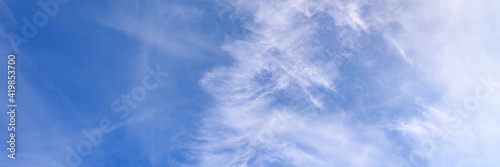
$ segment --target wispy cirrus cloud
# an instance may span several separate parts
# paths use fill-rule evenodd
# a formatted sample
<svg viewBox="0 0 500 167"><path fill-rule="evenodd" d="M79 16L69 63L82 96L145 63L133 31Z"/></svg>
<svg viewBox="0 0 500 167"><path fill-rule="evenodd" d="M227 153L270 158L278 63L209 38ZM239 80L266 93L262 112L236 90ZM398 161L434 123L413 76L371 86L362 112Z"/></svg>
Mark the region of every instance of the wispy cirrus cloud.
<svg viewBox="0 0 500 167"><path fill-rule="evenodd" d="M217 68L207 73L200 83L205 90L213 95L216 100L201 128L199 139L204 142L197 146L202 166L263 166L267 165L284 166L330 166L334 165L367 166L380 166L384 163L379 160L394 156L386 149L390 148L383 136L379 126L369 127L357 126L347 113L325 105L325 99L342 96L337 90L336 82L341 76L340 66L343 60L350 59L353 53L349 51L360 47L356 41L365 33L369 32L369 26L361 19L363 3L352 1L300 1L286 0L273 2L263 1L231 1L230 3L235 9L235 15L247 21L242 25L251 32L242 39L228 42L223 48L235 59L233 65ZM345 52L328 51L333 50L345 50ZM357 129L364 133L356 133Z"/></svg>
<svg viewBox="0 0 500 167"><path fill-rule="evenodd" d="M296 1L263 2L230 1L225 4L233 7L235 11L231 18L237 17L245 21L243 25L249 32L243 39L230 41L223 47L234 59L233 65L217 68L206 74L199 84L217 100L201 128L200 139L205 142L198 146L202 166L258 166L273 164L285 166L389 166L400 165L423 166L442 166L453 161L455 165L480 164L484 165L499 164L494 160L496 131L488 126L494 126L498 115L494 113L496 95L491 92L491 96L480 103L474 118L457 120L457 115L452 112L454 104L468 105L470 97L485 80L494 85L497 71L498 51L491 44L497 35L498 21L494 19L496 3L481 2L421 1L394 1L376 2L354 1ZM461 132L455 132L457 125L462 126ZM474 155L477 159L473 160L467 155ZM343 106L331 106L343 102Z"/></svg>

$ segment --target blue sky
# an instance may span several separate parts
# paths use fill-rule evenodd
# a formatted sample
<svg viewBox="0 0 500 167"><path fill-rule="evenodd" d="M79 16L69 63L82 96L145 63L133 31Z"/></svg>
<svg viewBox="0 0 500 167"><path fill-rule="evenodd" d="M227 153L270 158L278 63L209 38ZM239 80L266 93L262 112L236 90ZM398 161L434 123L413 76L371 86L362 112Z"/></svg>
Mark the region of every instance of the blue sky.
<svg viewBox="0 0 500 167"><path fill-rule="evenodd" d="M266 166L278 167L387 166L498 166L500 149L499 113L500 87L500 41L499 2L493 0L465 1L442 0L404 1L387 0L375 1L349 0L289 0L269 1L219 0L87 1L40 0L59 6L51 16L35 1L24 2L1 0L0 5L0 52L5 56L14 51L17 57L17 95L18 107L16 134L16 160L8 159L6 149L0 159L1 166L104 166L198 166L207 167L234 166L243 167ZM23 34L24 18L34 24L33 17L41 12L47 14L47 22L40 26L34 25L37 30L31 38ZM95 143L83 132L93 132L102 138ZM25 38L25 43L12 44L12 34ZM2 114L0 124L8 127L8 114ZM5 129L0 132L2 139L8 140L9 132ZM0 87L7 87L7 80L3 77ZM113 126L111 130L102 127L103 122ZM146 83L157 85L147 89ZM7 62L0 64L6 70ZM0 99L7 103L7 96Z"/></svg>

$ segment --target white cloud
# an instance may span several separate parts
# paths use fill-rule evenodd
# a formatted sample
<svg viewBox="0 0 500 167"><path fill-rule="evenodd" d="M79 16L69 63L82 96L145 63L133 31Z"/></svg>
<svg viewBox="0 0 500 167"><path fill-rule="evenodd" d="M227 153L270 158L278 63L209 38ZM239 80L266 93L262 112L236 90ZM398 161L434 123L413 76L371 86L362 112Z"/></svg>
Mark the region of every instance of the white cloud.
<svg viewBox="0 0 500 167"><path fill-rule="evenodd" d="M405 51L406 55L421 71L418 82L428 83L429 89L435 90L437 97L426 97L422 110L422 117L407 118L399 124L400 130L406 134L414 151L420 151L423 159L414 161L414 163L425 163L429 166L495 166L499 164L498 158L492 158L499 153L498 145L499 131L493 127L498 127L500 118L498 113L500 92L487 90L482 83L480 78L489 79L498 82L500 78L498 65L500 62L498 56L500 50L492 43L498 43L500 21L497 10L500 5L497 1L457 1L441 0L437 1L430 1L408 2L403 4L404 8L390 18L402 27L398 32L388 30L383 32L388 39L393 39L397 48ZM467 106L473 105L476 99L478 106L472 111L467 111ZM488 98L482 98L482 95L491 94Z"/></svg>
<svg viewBox="0 0 500 167"><path fill-rule="evenodd" d="M472 98L477 98L477 88L481 96L490 89L481 88L481 77L495 81L500 81L498 49L493 43L498 43L499 31L498 2L488 1L407 1L367 2L355 1L284 0L275 2L259 1L231 1L230 6L234 5L236 16L246 18L245 28L251 31L244 39L230 42L223 48L235 58L235 63L230 66L217 68L207 74L200 84L216 98L216 105L210 110L212 115L205 120L201 135L205 143L199 146L203 166L256 166L278 162L290 166L390 166L400 162L432 166L491 166L500 162L494 158L498 153L498 113L499 89L480 101L477 110L466 116L453 107L470 103ZM396 61L367 61L360 68L372 69L374 63L383 63L380 75L371 76L378 84L383 84L380 97L387 103L376 105L395 110L385 115L378 115L376 119L387 120L386 124L357 124L354 117L357 112L334 111L324 105L323 97L341 95L335 82L350 72L339 70L342 60L360 59L368 57L347 52L320 54L332 47L336 50L351 49L360 50L358 41L363 35L376 36L379 34L383 39L369 43L372 48L380 50L371 59L385 59L391 55L399 56L406 64ZM269 126L269 121L277 115L288 123L278 126ZM400 137L390 136L383 132L394 128L402 133ZM415 101L401 111L392 103L401 103ZM258 136L264 132L273 132L263 142ZM338 35L328 39L322 38L328 30ZM382 42L388 50L379 49L375 42ZM374 100L367 97L359 97L367 101ZM370 108L374 106L363 106L358 109ZM410 105L420 105L419 109ZM332 39L337 45L331 45Z"/></svg>
<svg viewBox="0 0 500 167"><path fill-rule="evenodd" d="M210 109L210 116L206 117L202 126L200 140L205 141L197 147L201 160L201 166L264 166L272 164L280 164L286 166L380 166L397 162L382 162L395 156L387 150L390 146L377 125L365 127L344 120L345 116L351 114L340 111L332 111L324 106L323 96L338 96L335 83L339 76L339 62L351 55L346 52L342 54L323 53L335 43L343 49L353 49L358 45L354 42L362 32L368 31L368 26L361 17L361 3L353 2L310 0L284 0L282 1L232 1L231 5L235 7L235 14L243 20L251 20L243 24L250 32L243 40L230 41L223 48L236 60L232 65L217 68L207 74L200 82L201 86L216 99L214 107ZM322 31L339 31L340 29L346 32L329 38L323 37ZM276 118L284 123L275 124ZM356 133L358 129L361 133Z"/></svg>

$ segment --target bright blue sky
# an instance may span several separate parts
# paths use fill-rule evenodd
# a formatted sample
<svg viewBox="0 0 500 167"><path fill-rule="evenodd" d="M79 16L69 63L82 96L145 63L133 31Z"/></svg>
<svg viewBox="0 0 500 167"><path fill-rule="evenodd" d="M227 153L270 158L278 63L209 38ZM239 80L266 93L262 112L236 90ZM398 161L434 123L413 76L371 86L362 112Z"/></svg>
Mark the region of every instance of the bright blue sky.
<svg viewBox="0 0 500 167"><path fill-rule="evenodd" d="M78 149L80 143L89 141L81 131L97 128L102 120L111 120L115 130L103 134L103 142L92 146L92 150L72 166L215 166L326 166L498 166L500 149L499 112L500 89L499 46L500 33L499 2L492 0L470 1L435 0L413 1L301 0L265 1L224 0L208 1L185 0L153 1L73 1L59 5L59 11L26 43L19 45L17 53L17 98L19 106L17 117L17 160L8 159L5 149L0 157L1 166L53 166L55 162L69 167L67 148ZM14 50L8 38L9 32L22 36L23 16L33 21L32 16L43 9L35 1L25 2L1 0L0 5L0 53L6 56ZM113 103L142 85L144 77L151 77L151 68L169 73L158 86L147 93L125 119L120 119L121 113L113 113ZM8 126L7 113L0 117L0 126ZM2 130L1 139L8 140L8 130ZM6 78L2 77L0 87L6 87ZM6 70L6 60L0 67Z"/></svg>

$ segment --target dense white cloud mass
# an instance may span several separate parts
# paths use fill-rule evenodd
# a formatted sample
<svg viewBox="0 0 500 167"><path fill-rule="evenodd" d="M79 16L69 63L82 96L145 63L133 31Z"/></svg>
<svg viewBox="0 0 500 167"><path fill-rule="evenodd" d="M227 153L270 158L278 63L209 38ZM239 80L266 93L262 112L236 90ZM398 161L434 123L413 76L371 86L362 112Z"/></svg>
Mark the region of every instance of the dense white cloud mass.
<svg viewBox="0 0 500 167"><path fill-rule="evenodd" d="M231 18L241 20L248 33L241 39L229 40L223 48L235 59L230 66L219 67L207 73L200 82L201 86L216 99L201 128L199 139L204 141L195 147L202 166L419 166L493 166L500 163L498 159L500 126L498 110L500 97L499 52L498 40L499 34L499 2L493 1L379 1L313 0L245 1L234 0L219 2L232 9ZM366 91L352 92L352 88L358 88ZM346 105L340 107L336 101L341 101ZM358 78L357 82L346 83L354 78Z"/></svg>
<svg viewBox="0 0 500 167"><path fill-rule="evenodd" d="M499 1L422 1L409 4L395 19L402 28L400 32L387 32L387 37L395 41L402 49L411 54L409 58L414 60L416 67L421 71L420 82L427 82L436 92L438 97L423 97L422 106L422 117L416 119L408 118L397 126L405 133L405 137L413 139L410 143L414 149L415 159L413 163L424 166L497 166L500 162L496 155L500 154L499 143L499 110L500 93L499 56L500 50L498 46L500 18L496 17L500 14L497 10L500 6Z"/></svg>

